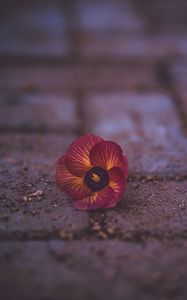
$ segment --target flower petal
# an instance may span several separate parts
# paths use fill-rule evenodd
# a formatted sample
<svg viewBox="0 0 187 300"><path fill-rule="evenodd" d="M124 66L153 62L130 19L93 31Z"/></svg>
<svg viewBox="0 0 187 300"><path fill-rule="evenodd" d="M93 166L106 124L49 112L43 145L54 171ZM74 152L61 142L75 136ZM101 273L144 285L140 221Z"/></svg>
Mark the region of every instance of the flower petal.
<svg viewBox="0 0 187 300"><path fill-rule="evenodd" d="M58 160L56 170L56 182L61 191L65 191L66 193L74 199L80 199L89 196L91 193L91 191L86 185L83 178L72 175L66 167L65 164L65 155Z"/></svg>
<svg viewBox="0 0 187 300"><path fill-rule="evenodd" d="M94 145L104 140L101 137L89 134L83 136L76 139L69 147L67 151L66 157L66 161L65 163L69 171L73 174L77 176L83 176L85 173L91 166L89 157L90 151Z"/></svg>
<svg viewBox="0 0 187 300"><path fill-rule="evenodd" d="M92 165L101 167L107 170L109 170L114 167L118 167L121 166L121 163L123 160L122 150L119 145L114 142L110 141L102 141L94 146L91 150L90 153L90 161Z"/></svg>
<svg viewBox="0 0 187 300"><path fill-rule="evenodd" d="M87 211L88 210L92 210L100 208L105 208L107 205L107 203L110 203L114 197L115 195L113 190L111 187L107 186L102 190L96 193L93 193L91 196L83 198L82 200L73 201L73 203L74 207L78 209Z"/></svg>
<svg viewBox="0 0 187 300"><path fill-rule="evenodd" d="M126 185L126 179L124 173L122 169L117 167L114 167L108 172L109 176L109 186L114 190L115 194L114 198L109 202L108 203L107 208L110 208L115 206L120 199L122 195Z"/></svg>

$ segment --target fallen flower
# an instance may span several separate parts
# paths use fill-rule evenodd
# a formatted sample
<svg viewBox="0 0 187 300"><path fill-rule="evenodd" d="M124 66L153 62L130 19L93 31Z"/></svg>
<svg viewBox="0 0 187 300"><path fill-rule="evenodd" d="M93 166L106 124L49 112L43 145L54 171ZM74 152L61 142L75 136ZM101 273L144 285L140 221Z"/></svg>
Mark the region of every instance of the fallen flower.
<svg viewBox="0 0 187 300"><path fill-rule="evenodd" d="M90 134L87 134L78 138L69 146L65 155L64 155L58 160L56 168L56 182L61 191L65 191L68 195L72 197L74 207L83 210L92 210L100 208L110 208L115 206L121 198L127 182L128 172L128 166L127 157L123 155L122 150L119 145L111 141L106 141L101 137Z"/></svg>

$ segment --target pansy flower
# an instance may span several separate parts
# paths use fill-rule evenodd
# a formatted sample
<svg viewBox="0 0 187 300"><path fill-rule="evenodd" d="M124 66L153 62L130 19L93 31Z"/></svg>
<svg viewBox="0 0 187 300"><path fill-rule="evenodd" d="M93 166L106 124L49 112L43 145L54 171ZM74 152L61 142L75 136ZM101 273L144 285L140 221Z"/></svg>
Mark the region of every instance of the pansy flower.
<svg viewBox="0 0 187 300"><path fill-rule="evenodd" d="M78 138L69 146L65 155L64 155L58 160L56 168L56 182L61 191L65 192L73 199L73 204L77 209L86 210L92 210L100 208L113 208L121 198L127 182L128 172L128 166L127 157L123 155L122 150L119 145L112 141L107 141L100 137L91 134L87 134Z"/></svg>

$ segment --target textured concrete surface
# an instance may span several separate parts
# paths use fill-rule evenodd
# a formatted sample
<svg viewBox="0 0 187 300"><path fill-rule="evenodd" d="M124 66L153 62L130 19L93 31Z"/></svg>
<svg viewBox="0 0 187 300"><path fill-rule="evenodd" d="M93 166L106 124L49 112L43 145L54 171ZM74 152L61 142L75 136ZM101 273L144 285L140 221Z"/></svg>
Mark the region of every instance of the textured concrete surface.
<svg viewBox="0 0 187 300"><path fill-rule="evenodd" d="M0 281L1 279L1 290L5 299L15 299L15 295L22 299L87 299L87 298L100 300L104 298L115 299L149 299L184 299L184 295L187 293L186 280L186 242L176 241L174 243L154 241L148 241L145 245L116 241L93 241L89 242L81 241L59 242L61 241L37 242L6 242L2 244L0 257L1 269Z"/></svg>
<svg viewBox="0 0 187 300"><path fill-rule="evenodd" d="M38 1L8 0L0 5L0 276L0 299L5 300L17 299L30 300L86 299L101 300L132 300L137 299L186 300L187 296L187 129L187 4L185 0L124 0ZM88 213L75 210L71 204L71 199L57 189L54 178L56 161L74 139L89 131L118 142L128 155L130 170L128 186L119 204L112 210L100 210Z"/></svg>

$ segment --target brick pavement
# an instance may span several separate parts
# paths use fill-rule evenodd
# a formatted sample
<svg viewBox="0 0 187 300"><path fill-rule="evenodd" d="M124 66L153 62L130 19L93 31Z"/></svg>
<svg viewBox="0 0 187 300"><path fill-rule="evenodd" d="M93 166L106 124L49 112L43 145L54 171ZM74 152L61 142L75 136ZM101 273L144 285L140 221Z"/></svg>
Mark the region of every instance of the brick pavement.
<svg viewBox="0 0 187 300"><path fill-rule="evenodd" d="M0 5L0 217L0 291L1 299L87 299L162 299L186 299L187 260L187 124L187 5L185 0L139 1L135 0L69 1L38 1L8 0ZM68 197L57 190L54 180L55 162L73 139L88 131L115 140L120 144L129 157L130 173L129 182L121 203L115 208L107 211L79 212L72 207Z"/></svg>

